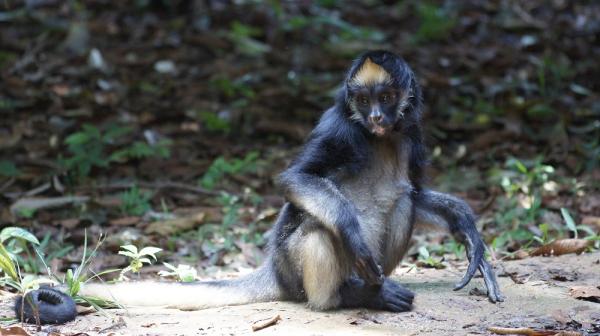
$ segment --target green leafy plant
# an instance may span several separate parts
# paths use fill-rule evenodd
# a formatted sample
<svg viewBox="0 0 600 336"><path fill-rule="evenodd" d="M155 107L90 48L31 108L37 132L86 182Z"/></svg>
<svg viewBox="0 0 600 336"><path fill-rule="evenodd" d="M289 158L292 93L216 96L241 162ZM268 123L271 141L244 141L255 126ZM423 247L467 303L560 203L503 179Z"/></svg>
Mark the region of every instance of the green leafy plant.
<svg viewBox="0 0 600 336"><path fill-rule="evenodd" d="M203 111L198 114L201 120L208 131L215 132L222 132L227 134L231 131L231 127L230 122L218 116L218 115L212 112L207 111Z"/></svg>
<svg viewBox="0 0 600 336"><path fill-rule="evenodd" d="M421 246L418 250L418 261L419 261L421 265L438 269L445 268L445 267L442 263L443 259L438 260L433 257L425 246Z"/></svg>
<svg viewBox="0 0 600 336"><path fill-rule="evenodd" d="M561 208L561 214L565 222L565 224L568 230L573 233L575 239L579 238L579 232L585 232L585 239L589 240L594 242L594 248L600 248L600 235L590 227L585 225L577 225L575 221L569 212L566 208Z"/></svg>
<svg viewBox="0 0 600 336"><path fill-rule="evenodd" d="M228 98L233 98L237 96L242 96L246 98L250 99L254 98L256 94L250 85L246 84L245 77L243 77L233 80L226 77L218 77L210 81L211 85L217 88L221 94Z"/></svg>
<svg viewBox="0 0 600 336"><path fill-rule="evenodd" d="M153 157L166 158L170 156L169 146L171 145L171 141L164 139L152 145L139 141L135 141L132 145L116 147L116 143L124 137L132 132L132 128L124 127L115 124L107 126L105 132L95 126L88 124L84 124L81 130L70 135L64 141L67 146L68 156L60 161L66 170L77 178L82 179L88 176L94 167L101 168L108 168L112 162L122 162L132 159L137 159L149 157Z"/></svg>
<svg viewBox="0 0 600 336"><path fill-rule="evenodd" d="M94 273L91 277L89 274L89 266L91 262L96 255L99 248L104 241L101 236L95 247L89 253L88 250L87 231L84 236L83 252L80 264L75 269L68 269L63 279L59 279L55 277L58 281L66 285L67 289L66 293L72 297L79 304L87 304L93 307L98 311L103 311L103 309L114 308L119 308L118 304L108 299L89 296L79 295L80 289L84 286L86 282L96 279L99 279L103 275L119 271L118 269L112 269L103 271L99 273Z"/></svg>
<svg viewBox="0 0 600 336"><path fill-rule="evenodd" d="M491 174L491 180L499 184L504 189L505 195L498 198L498 210L494 215L494 219L504 231L501 235L495 238L492 244L493 248L501 248L511 241L531 241L535 235L525 228L530 225L536 225L546 210L541 207L542 195L545 189L553 185L554 167L543 164L541 157L531 161L522 161L511 157L505 164L506 170L493 170Z"/></svg>
<svg viewBox="0 0 600 336"><path fill-rule="evenodd" d="M267 44L256 39L256 38L263 34L262 29L244 24L238 21L235 21L231 24L231 28L228 36L234 44L240 53L250 56L260 56L270 51L271 47Z"/></svg>
<svg viewBox="0 0 600 336"><path fill-rule="evenodd" d="M4 160L0 160L0 176L9 177L15 177L21 174L21 173L14 163L12 161Z"/></svg>
<svg viewBox="0 0 600 336"><path fill-rule="evenodd" d="M108 167L110 159L106 151L106 146L110 144L117 138L131 132L131 128L121 127L111 127L107 132L103 133L95 126L88 124L84 124L81 131L76 132L72 134L65 139L65 143L67 146L67 150L72 155L62 161L67 171L74 171L77 177L81 179L88 176L93 167Z"/></svg>
<svg viewBox="0 0 600 336"><path fill-rule="evenodd" d="M539 62L537 71L538 75L538 87L542 96L547 100L551 98L550 96L555 94L561 87L572 81L567 80L572 77L574 73L573 69L570 63L569 58L563 55L547 55Z"/></svg>
<svg viewBox="0 0 600 336"><path fill-rule="evenodd" d="M549 229L548 224L538 224L541 220L546 209L542 208L542 196L545 189L554 184L554 167L542 163L542 158L538 157L532 160L520 160L512 157L506 161L505 169L492 170L491 177L492 181L500 184L505 194L496 200L498 210L494 214L494 220L502 229L502 233L492 240L491 247L496 250L500 250L504 248L510 243L518 242L526 246L535 241L541 242L550 239L548 235ZM529 226L538 226L542 234L541 238L528 229Z"/></svg>
<svg viewBox="0 0 600 336"><path fill-rule="evenodd" d="M435 40L442 40L448 37L457 22L456 17L450 12L444 8L436 5L424 2L417 3L417 14L420 20L420 25L414 37L415 42L425 42Z"/></svg>
<svg viewBox="0 0 600 336"><path fill-rule="evenodd" d="M196 280L197 276L197 270L190 265L180 264L176 267L170 264L165 262L164 265L171 271L160 270L157 275L164 277L174 277L180 282L192 282Z"/></svg>
<svg viewBox="0 0 600 336"><path fill-rule="evenodd" d="M22 266L27 273L38 273L40 269L37 259L38 252L37 247L41 244L35 236L25 229L18 227L7 227L0 231L0 243L4 246L11 257L17 264ZM25 257L21 256L23 253Z"/></svg>
<svg viewBox="0 0 600 336"><path fill-rule="evenodd" d="M20 207L16 209L16 215L21 218L25 218L29 219L34 217L37 209L24 207Z"/></svg>
<svg viewBox="0 0 600 336"><path fill-rule="evenodd" d="M465 254L465 246L454 239L452 238L451 238L447 241L446 241L442 247L444 253L451 253L455 255L457 259L461 259L464 258Z"/></svg>
<svg viewBox="0 0 600 336"><path fill-rule="evenodd" d="M156 253L157 253L163 250L161 248L153 247L145 247L138 251L137 247L133 245L123 245L118 253L118 254L123 255L129 258L130 262L128 266L121 271L119 278L121 280L125 280L129 279L124 275L128 272L139 273L144 264L152 264L152 259L157 260Z"/></svg>
<svg viewBox="0 0 600 336"><path fill-rule="evenodd" d="M240 174L257 171L257 160L259 156L259 152L251 151L243 159L235 158L230 160L220 157L214 160L201 179L199 184L208 189L213 189L221 180L225 176L229 174Z"/></svg>
<svg viewBox="0 0 600 336"><path fill-rule="evenodd" d="M4 275L0 280L3 285L11 287L17 291L20 295L25 295L32 290L38 289L41 283L48 281L46 280L37 278L35 275L28 275L22 277L17 259L17 253L22 252L22 247L28 244L39 245L39 241L31 233L24 229L16 227L6 227L0 233L0 268ZM12 249L6 249L5 243L12 245ZM20 245L15 246L16 242Z"/></svg>
<svg viewBox="0 0 600 336"><path fill-rule="evenodd" d="M238 196L233 195L223 192L218 199L218 201L222 206L223 217L221 223L216 225L204 225L199 228L198 233L199 239L206 242L207 244L211 245L209 237L219 237L219 246L212 248L228 251L236 250L235 243L236 236L231 227L239 221L239 211L242 205Z"/></svg>
<svg viewBox="0 0 600 336"><path fill-rule="evenodd" d="M136 216L140 216L144 214L152 208L150 202L152 194L148 192L144 192L138 189L137 186L133 186L128 190L123 192L120 197L121 201L121 210L124 214Z"/></svg>
<svg viewBox="0 0 600 336"><path fill-rule="evenodd" d="M155 145L151 145L145 142L136 141L131 145L122 149L120 149L112 153L110 157L110 161L124 162L129 159L140 159L150 157L166 158L170 157L170 146L172 145L172 141L165 139L158 141Z"/></svg>
<svg viewBox="0 0 600 336"><path fill-rule="evenodd" d="M251 191L248 190L243 197L229 194L224 192L218 197L217 201L222 207L223 216L220 223L206 223L198 228L196 236L197 240L202 242L202 250L210 256L217 256L224 252L233 252L239 250L238 243L250 243L255 246L261 246L267 243L263 233L271 224L258 217L256 221L240 225L240 212L243 207L249 204L255 204L260 201L254 198Z"/></svg>

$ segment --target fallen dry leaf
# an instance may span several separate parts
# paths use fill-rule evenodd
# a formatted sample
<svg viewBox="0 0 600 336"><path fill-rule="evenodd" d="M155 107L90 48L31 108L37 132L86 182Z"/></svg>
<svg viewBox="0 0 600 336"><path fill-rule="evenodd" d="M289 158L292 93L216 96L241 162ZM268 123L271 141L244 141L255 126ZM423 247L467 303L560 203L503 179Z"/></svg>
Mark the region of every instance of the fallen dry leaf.
<svg viewBox="0 0 600 336"><path fill-rule="evenodd" d="M110 225L121 226L131 226L136 224L140 222L140 217L136 216L127 216L129 217L124 217L108 221Z"/></svg>
<svg viewBox="0 0 600 336"><path fill-rule="evenodd" d="M591 226L597 231L595 232L600 232L600 217L596 216L584 216L581 220L581 224L584 225Z"/></svg>
<svg viewBox="0 0 600 336"><path fill-rule="evenodd" d="M145 230L145 234L157 234L163 236L167 236L183 231L190 230L203 223L206 216L205 212L201 212L194 215L186 217L153 222L148 225Z"/></svg>
<svg viewBox="0 0 600 336"><path fill-rule="evenodd" d="M575 286L570 288L569 295L574 298L589 301L596 302L600 303L600 288L591 286Z"/></svg>
<svg viewBox="0 0 600 336"><path fill-rule="evenodd" d="M0 335L3 336L28 336L30 335L27 331L20 327L16 326L11 326L13 327L1 328L0 329Z"/></svg>
<svg viewBox="0 0 600 336"><path fill-rule="evenodd" d="M529 253L523 250L519 250L514 253L514 258L517 259L524 259L530 256Z"/></svg>
<svg viewBox="0 0 600 336"><path fill-rule="evenodd" d="M85 306L77 305L76 308L78 315L85 315L89 314L94 313L97 311L94 307L90 306Z"/></svg>
<svg viewBox="0 0 600 336"><path fill-rule="evenodd" d="M68 218L70 219L65 219L57 221L54 222L55 225L59 225L67 229L72 229L76 228L79 224L80 223L80 219L78 218Z"/></svg>
<svg viewBox="0 0 600 336"><path fill-rule="evenodd" d="M574 253L579 254L586 250L586 248L590 245L590 241L583 239L561 239L553 241L538 248L530 253L531 256L557 256L565 254Z"/></svg>

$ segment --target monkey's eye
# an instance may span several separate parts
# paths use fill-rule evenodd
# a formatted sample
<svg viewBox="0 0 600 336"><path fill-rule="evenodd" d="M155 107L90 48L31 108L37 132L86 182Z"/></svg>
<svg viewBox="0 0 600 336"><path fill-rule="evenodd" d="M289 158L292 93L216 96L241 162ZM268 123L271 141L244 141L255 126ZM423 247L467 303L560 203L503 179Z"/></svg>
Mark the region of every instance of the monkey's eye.
<svg viewBox="0 0 600 336"><path fill-rule="evenodd" d="M361 105L365 106L369 104L369 100L367 96L363 95L359 95L357 98L357 100Z"/></svg>
<svg viewBox="0 0 600 336"><path fill-rule="evenodd" d="M380 95L379 99L382 104L387 104L392 102L394 98L394 95L389 93L384 93Z"/></svg>

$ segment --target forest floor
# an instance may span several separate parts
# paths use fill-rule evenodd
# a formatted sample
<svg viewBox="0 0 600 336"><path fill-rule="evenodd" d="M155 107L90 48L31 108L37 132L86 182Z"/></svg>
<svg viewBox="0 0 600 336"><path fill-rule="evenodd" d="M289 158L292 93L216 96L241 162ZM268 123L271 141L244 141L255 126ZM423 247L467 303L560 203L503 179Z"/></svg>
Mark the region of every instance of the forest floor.
<svg viewBox="0 0 600 336"><path fill-rule="evenodd" d="M507 302L493 305L474 288L484 289L481 277L459 292L450 290L465 270L464 251L454 240L441 237L415 241L404 260L419 267L400 267L395 276L418 294L414 312L398 314L359 310L318 313L294 303L268 303L185 312L173 310L110 310L110 317L91 313L63 326L42 328L41 335L187 335L250 334L253 322L280 315L282 320L258 334L486 334L490 325L600 333L600 304L571 298L569 292L576 285L598 290L600 279L600 1L400 1L370 2L305 1L257 2L229 6L220 1L15 1L0 1L0 228L19 226L29 231L42 242L24 251L17 236L1 242L16 256L22 273L45 277L47 267L58 279L80 264L85 251L102 240L86 274L127 267L131 260L117 252L127 245L163 248L155 265L145 265L141 277L156 279L165 262L195 266L199 279L218 278L255 268L264 258L262 251L284 199L274 182L298 151L322 112L330 107L350 62L367 49L388 49L403 55L414 71L424 92L424 130L431 163L427 172L429 187L464 198L479 217L477 225L495 261ZM591 254L507 261L566 238L586 243ZM0 296L0 317L12 318L10 292ZM445 266L441 271L423 266Z"/></svg>
<svg viewBox="0 0 600 336"><path fill-rule="evenodd" d="M576 299L573 288L597 289L600 270L600 253L574 254L557 257L535 257L513 261L504 261L496 264L496 269L506 302L493 304L486 299L481 278L477 278L461 291L452 291L453 284L459 280L466 266L463 262L442 270L400 267L396 270L393 278L405 284L416 293L415 309L407 313L388 313L361 309L324 312L313 312L301 303L276 302L224 307L194 311L181 311L172 309L144 308L104 311L109 315L98 313L81 315L73 322L60 326L44 326L37 335L72 335L80 333L93 335L336 335L489 335L489 327L528 328L536 330L577 331L584 335L600 335L600 303ZM253 324L279 316L282 318L277 324L255 332L251 328ZM3 313L8 314L8 298L2 304ZM28 331L35 335L35 326L28 326Z"/></svg>

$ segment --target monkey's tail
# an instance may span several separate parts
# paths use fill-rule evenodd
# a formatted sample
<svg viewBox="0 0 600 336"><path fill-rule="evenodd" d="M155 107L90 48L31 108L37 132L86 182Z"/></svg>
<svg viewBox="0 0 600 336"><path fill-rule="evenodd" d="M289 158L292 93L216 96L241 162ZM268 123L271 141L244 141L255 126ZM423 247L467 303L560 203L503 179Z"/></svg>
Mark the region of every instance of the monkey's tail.
<svg viewBox="0 0 600 336"><path fill-rule="evenodd" d="M274 301L282 299L282 292L277 283L274 271L269 263L265 263L262 267L250 274L237 279L187 283L137 282L118 283L113 285L105 284L86 284L79 294L98 297L115 301L125 307L149 306L175 308L185 310L193 310L230 305L238 305L250 303Z"/></svg>

